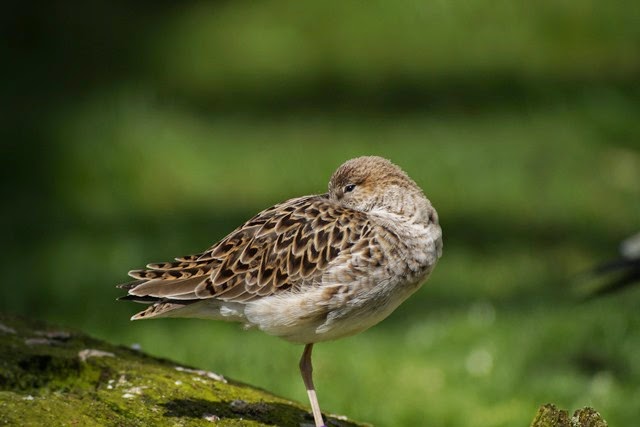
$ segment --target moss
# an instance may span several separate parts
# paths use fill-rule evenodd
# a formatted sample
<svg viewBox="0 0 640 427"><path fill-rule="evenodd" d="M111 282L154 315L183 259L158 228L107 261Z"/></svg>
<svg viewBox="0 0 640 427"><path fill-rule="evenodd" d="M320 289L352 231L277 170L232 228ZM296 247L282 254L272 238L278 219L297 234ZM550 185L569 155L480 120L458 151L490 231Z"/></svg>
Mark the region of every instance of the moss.
<svg viewBox="0 0 640 427"><path fill-rule="evenodd" d="M152 425L191 426L204 425L233 426L297 426L314 422L304 406L247 385L223 378L213 373L178 366L171 361L155 358L122 346L116 346L92 338L78 331L63 330L41 322L0 314L0 425L43 426L145 426ZM334 417L327 420L327 426L357 426L362 424Z"/></svg>
<svg viewBox="0 0 640 427"><path fill-rule="evenodd" d="M64 330L41 322L0 314L0 425L49 426L208 426L215 422L215 426L299 426L303 424L313 425L313 418L303 406L247 385L226 379L214 373L179 366L171 361L152 357L125 347L112 345L92 338L78 331ZM567 412L549 404L540 408L530 427L608 427L598 412L590 408L579 409L571 418ZM342 427L363 425L345 419L332 417L327 420L327 426Z"/></svg>
<svg viewBox="0 0 640 427"><path fill-rule="evenodd" d="M572 427L608 427L607 423L598 412L589 407L582 408L582 409L576 410L572 418Z"/></svg>
<svg viewBox="0 0 640 427"><path fill-rule="evenodd" d="M537 414L530 427L607 427L607 424L598 412L591 408L586 407L575 411L571 418L566 410L559 410L554 404L547 404L540 407Z"/></svg>

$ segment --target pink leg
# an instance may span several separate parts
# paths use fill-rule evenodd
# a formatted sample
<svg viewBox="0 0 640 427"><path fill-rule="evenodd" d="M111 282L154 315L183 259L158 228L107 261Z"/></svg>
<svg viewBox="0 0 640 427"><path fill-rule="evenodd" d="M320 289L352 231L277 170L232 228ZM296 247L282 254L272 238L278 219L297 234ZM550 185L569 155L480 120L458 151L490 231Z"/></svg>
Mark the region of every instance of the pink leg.
<svg viewBox="0 0 640 427"><path fill-rule="evenodd" d="M313 367L312 369L311 357L313 345L312 343L305 346L299 365L302 377L308 394L309 400L311 405L316 427L325 427L313 383L312 376Z"/></svg>

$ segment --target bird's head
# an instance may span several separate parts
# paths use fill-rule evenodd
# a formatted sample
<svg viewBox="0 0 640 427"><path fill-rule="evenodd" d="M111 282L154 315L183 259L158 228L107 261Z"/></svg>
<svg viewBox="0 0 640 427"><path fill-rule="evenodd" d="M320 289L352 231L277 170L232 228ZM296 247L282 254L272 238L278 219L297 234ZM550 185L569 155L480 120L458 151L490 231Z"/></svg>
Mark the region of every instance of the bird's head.
<svg viewBox="0 0 640 427"><path fill-rule="evenodd" d="M400 168L386 159L376 156L364 156L349 160L340 166L331 177L329 184L329 198L351 209L367 212L377 209L381 209L402 214L405 207L411 208L411 204L415 209L415 198L426 200L421 190L413 180Z"/></svg>

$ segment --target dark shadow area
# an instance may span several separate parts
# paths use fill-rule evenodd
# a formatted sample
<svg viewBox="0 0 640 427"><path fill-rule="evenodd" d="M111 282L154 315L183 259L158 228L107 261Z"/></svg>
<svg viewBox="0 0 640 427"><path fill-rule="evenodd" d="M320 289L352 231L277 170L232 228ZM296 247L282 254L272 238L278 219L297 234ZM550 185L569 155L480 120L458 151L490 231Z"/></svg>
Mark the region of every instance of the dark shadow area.
<svg viewBox="0 0 640 427"><path fill-rule="evenodd" d="M270 402L250 403L240 400L220 402L211 402L200 399L174 399L161 405L165 410L164 417L177 418L188 418L216 420L230 419L243 420L250 420L269 425L285 427L298 427L303 424L313 424L313 416L309 413L296 407L287 404ZM327 426L346 427L356 425L346 421L327 418L323 413Z"/></svg>
<svg viewBox="0 0 640 427"><path fill-rule="evenodd" d="M361 88L345 83L339 76L328 73L294 85L276 81L265 81L265 85L258 91L245 92L242 86L214 96L204 94L180 92L160 89L161 97L190 110L193 114L206 116L221 112L237 112L254 115L258 118L271 117L292 114L310 114L329 111L342 114L398 116L419 111L424 113L436 111L454 114L470 115L495 111L526 111L544 106L554 105L561 106L583 98L588 99L591 95L603 90L619 91L635 101L640 100L640 91L633 75L625 76L576 79L559 76L524 76L512 71L495 70L492 74L483 76L461 75L436 76L426 80L412 81L401 75L391 76L374 86Z"/></svg>
<svg viewBox="0 0 640 427"><path fill-rule="evenodd" d="M243 87L241 78L233 77L225 91L212 93L173 87L158 77L142 52L149 49L150 43L170 17L198 2L181 2L179 9L173 2L107 2L94 0L89 2L66 2L62 4L9 2L0 20L6 47L6 65L0 72L3 78L3 96L10 103L8 124L21 117L39 127L47 123L29 121L37 111L41 119L98 91L111 89L124 82L146 88L171 104L179 103L208 113L224 111L253 112L261 115L286 114L308 110L400 113L416 110L437 109L472 113L478 110L527 107L554 102L559 103L603 90L619 92L636 99L640 96L636 80L637 70L629 68L613 73L585 73L581 76L546 73L523 74L520 70L497 66L489 72L479 73L470 70L421 76L408 76L400 70L388 70L373 83L352 81L328 65L311 74L281 81L266 77L261 85ZM228 2L218 1L221 6Z"/></svg>

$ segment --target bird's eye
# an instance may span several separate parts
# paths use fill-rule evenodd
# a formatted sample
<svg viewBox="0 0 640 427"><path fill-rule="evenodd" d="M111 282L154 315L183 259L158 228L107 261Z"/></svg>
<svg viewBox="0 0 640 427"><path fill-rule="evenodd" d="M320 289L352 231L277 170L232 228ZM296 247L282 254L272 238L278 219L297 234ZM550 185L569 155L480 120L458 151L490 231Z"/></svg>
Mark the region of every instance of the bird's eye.
<svg viewBox="0 0 640 427"><path fill-rule="evenodd" d="M355 184L349 184L344 187L344 193L346 193L350 192L354 190L356 186Z"/></svg>

